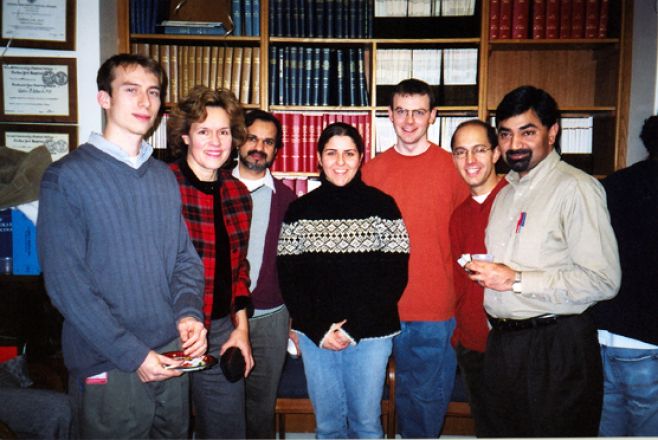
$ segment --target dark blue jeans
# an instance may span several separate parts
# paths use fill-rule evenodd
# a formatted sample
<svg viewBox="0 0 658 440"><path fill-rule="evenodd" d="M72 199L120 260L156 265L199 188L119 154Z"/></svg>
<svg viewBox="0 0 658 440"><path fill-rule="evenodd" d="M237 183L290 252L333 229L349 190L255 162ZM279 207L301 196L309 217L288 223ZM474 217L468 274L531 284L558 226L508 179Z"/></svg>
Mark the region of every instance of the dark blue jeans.
<svg viewBox="0 0 658 440"><path fill-rule="evenodd" d="M450 339L455 327L455 319L446 321L434 322L401 322L402 332L394 338L393 351L396 363L396 405L399 434L404 438L437 438L441 430L452 392L456 373L456 355L450 343Z"/></svg>

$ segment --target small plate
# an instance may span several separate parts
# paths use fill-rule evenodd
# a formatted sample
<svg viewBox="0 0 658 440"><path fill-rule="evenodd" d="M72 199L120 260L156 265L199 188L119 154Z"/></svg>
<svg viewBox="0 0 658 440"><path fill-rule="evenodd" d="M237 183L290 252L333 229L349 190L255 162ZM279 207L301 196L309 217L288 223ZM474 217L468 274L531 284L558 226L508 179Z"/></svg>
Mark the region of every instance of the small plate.
<svg viewBox="0 0 658 440"><path fill-rule="evenodd" d="M180 360L184 361L182 365L177 367L169 366L165 366L165 369L174 369L185 372L192 372L206 369L217 363L217 359L210 355L205 355L194 358L187 356L181 351L173 351L171 352L162 353L163 356L166 356L176 360Z"/></svg>

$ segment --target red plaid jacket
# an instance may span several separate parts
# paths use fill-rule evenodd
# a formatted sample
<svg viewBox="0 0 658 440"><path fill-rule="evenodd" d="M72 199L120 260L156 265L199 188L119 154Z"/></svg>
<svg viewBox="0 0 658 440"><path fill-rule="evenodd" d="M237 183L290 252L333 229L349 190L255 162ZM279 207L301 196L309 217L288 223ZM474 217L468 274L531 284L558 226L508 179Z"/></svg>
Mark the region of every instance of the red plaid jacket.
<svg viewBox="0 0 658 440"><path fill-rule="evenodd" d="M233 177L229 171L219 170L218 180L223 216L230 243L232 286L232 314L244 308L251 310L249 267L247 259L248 243L252 209L252 200L249 192L241 182ZM216 258L216 244L213 205L213 195L202 192L193 185L194 176L183 161L181 170L181 163L174 163L170 165L179 183L182 198L183 212L191 239L203 262L205 275L204 306L205 326L210 327L211 316L214 294Z"/></svg>

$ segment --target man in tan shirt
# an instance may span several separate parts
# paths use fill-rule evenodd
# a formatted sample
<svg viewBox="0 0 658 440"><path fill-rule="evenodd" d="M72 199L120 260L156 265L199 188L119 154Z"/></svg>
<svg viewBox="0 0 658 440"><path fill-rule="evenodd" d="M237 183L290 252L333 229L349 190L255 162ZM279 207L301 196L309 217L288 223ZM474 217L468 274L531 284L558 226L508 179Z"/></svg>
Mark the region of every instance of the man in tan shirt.
<svg viewBox="0 0 658 440"><path fill-rule="evenodd" d="M555 145L559 129L557 103L547 92L525 85L504 96L496 111L499 146L504 159L511 169L507 176L509 185L501 190L493 205L486 233L487 252L494 256L494 263L474 261L466 266L472 273L470 277L485 287L484 306L492 326L485 355L484 378L484 398L490 432L482 434L495 437L528 437L597 436L602 402L602 370L596 331L586 310L596 302L614 297L619 287L621 274L616 240L610 224L603 187L594 178L562 161Z"/></svg>

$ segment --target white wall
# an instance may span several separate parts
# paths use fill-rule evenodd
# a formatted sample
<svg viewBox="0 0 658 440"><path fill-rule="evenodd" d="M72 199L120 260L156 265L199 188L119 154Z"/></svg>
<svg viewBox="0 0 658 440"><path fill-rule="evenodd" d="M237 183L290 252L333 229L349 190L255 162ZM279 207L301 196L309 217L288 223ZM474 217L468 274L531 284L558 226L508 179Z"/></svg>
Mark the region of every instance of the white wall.
<svg viewBox="0 0 658 440"><path fill-rule="evenodd" d="M5 56L38 57L54 57L77 58L78 131L79 143L86 141L91 131L101 132L102 127L101 110L96 101L96 73L100 64L100 49L99 0L77 0L76 23L76 38L75 51L49 50L18 48L11 47L6 51Z"/></svg>

